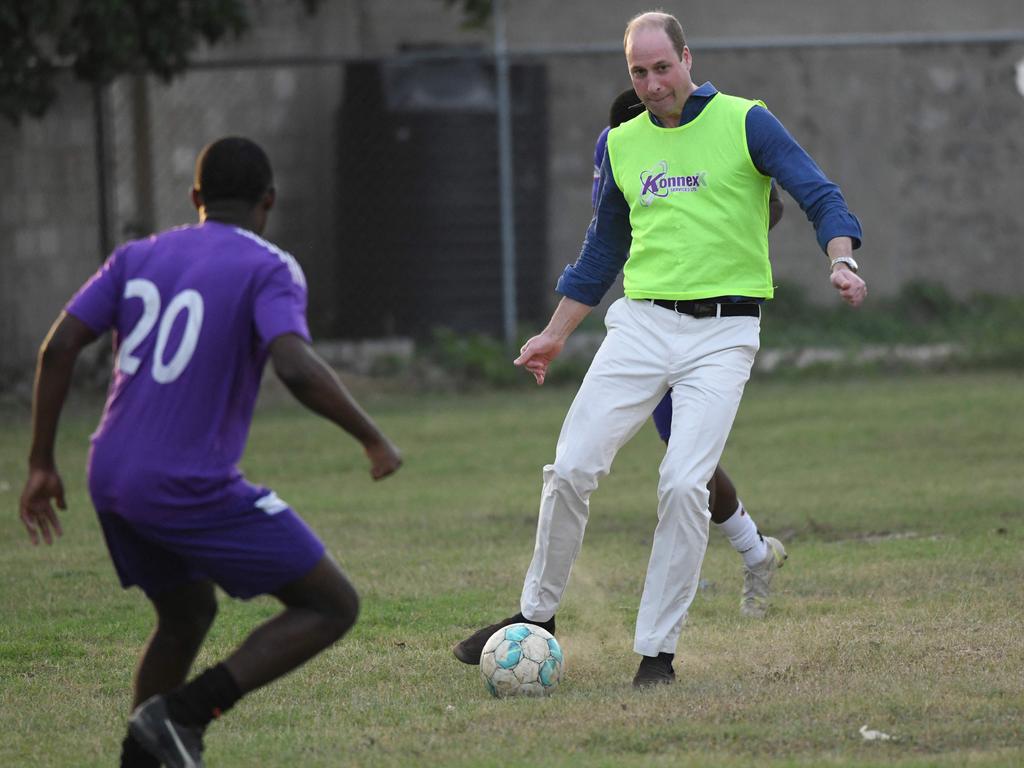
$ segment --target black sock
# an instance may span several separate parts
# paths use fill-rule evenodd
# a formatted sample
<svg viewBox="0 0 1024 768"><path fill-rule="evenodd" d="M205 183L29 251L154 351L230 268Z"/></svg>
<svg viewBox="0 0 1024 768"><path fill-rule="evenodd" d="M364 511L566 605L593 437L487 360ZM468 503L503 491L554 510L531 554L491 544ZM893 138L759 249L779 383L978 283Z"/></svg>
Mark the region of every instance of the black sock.
<svg viewBox="0 0 1024 768"><path fill-rule="evenodd" d="M237 684L223 663L208 669L188 683L168 694L166 700L168 712L173 720L183 725L205 727L212 720L230 709L242 695Z"/></svg>
<svg viewBox="0 0 1024 768"><path fill-rule="evenodd" d="M669 666L671 666L673 662L674 658L674 653L661 652L656 656L645 656L642 658L649 659L656 659L661 662L665 663Z"/></svg>
<svg viewBox="0 0 1024 768"><path fill-rule="evenodd" d="M161 764L159 760L144 749L139 742L135 740L134 736L129 732L124 739L122 743L121 768L160 768Z"/></svg>
<svg viewBox="0 0 1024 768"><path fill-rule="evenodd" d="M514 618L519 622L526 623L541 627L553 635L555 631L555 617L553 616L549 619L545 621L538 621L525 618L521 612L516 614Z"/></svg>

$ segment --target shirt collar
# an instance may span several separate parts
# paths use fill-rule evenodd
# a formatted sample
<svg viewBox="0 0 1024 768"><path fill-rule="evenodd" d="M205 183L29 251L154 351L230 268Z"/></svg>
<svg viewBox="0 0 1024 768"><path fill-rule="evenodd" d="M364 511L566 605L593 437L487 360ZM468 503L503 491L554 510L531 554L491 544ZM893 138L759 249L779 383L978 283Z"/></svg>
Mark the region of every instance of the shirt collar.
<svg viewBox="0 0 1024 768"><path fill-rule="evenodd" d="M695 117L710 99L719 92L710 81L706 81L692 93L684 104L680 121L680 125L684 125ZM652 113L648 112L651 122L660 127L664 127L659 119Z"/></svg>
<svg viewBox="0 0 1024 768"><path fill-rule="evenodd" d="M719 92L710 81L706 81L691 94L691 97L695 96L705 98L709 98Z"/></svg>

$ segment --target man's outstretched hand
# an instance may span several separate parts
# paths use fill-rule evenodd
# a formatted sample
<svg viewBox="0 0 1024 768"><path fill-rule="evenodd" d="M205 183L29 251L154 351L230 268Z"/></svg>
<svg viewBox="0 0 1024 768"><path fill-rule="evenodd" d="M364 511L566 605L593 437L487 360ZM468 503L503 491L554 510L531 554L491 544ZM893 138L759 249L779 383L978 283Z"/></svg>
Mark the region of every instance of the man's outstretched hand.
<svg viewBox="0 0 1024 768"><path fill-rule="evenodd" d="M396 446L387 439L382 437L379 441L365 447L365 451L371 463L371 476L375 481L391 475L397 471L402 464L402 457Z"/></svg>
<svg viewBox="0 0 1024 768"><path fill-rule="evenodd" d="M521 355L514 360L514 365L523 367L533 375L538 385L543 385L549 364L558 356L564 346L564 342L542 333L528 340L521 349Z"/></svg>

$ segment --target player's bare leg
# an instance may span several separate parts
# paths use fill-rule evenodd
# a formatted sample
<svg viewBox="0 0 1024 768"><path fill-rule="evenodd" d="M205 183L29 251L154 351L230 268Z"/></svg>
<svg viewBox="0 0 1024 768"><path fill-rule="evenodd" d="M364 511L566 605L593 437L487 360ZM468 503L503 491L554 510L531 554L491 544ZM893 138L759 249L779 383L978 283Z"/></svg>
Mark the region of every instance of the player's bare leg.
<svg viewBox="0 0 1024 768"><path fill-rule="evenodd" d="M325 555L308 573L273 593L286 606L282 612L257 628L230 657L165 695L154 696L137 708L130 721L130 732L150 752L171 766L202 766L203 736L209 722L228 710L244 695L293 670L342 637L354 623L358 614L359 600L354 588L330 556Z"/></svg>
<svg viewBox="0 0 1024 768"><path fill-rule="evenodd" d="M140 658L135 677L133 708L153 695L170 691L184 682L217 612L217 605L213 583L206 581L193 583L159 596L152 601L157 615L157 625Z"/></svg>
<svg viewBox="0 0 1024 768"><path fill-rule="evenodd" d="M213 583L206 581L194 582L160 595L152 600L157 616L157 624L142 654L135 674L132 709L153 696L169 692L184 683L197 654L216 615L217 605ZM129 732L122 744L121 764L123 768L146 768L159 766L159 761L143 749Z"/></svg>
<svg viewBox="0 0 1024 768"><path fill-rule="evenodd" d="M775 572L783 565L788 556L783 545L777 538L762 536L737 496L735 486L720 465L715 471L708 486L711 493L710 511L712 521L717 525L744 560L744 578L740 607L741 614L753 618L763 618L767 613L771 582Z"/></svg>
<svg viewBox="0 0 1024 768"><path fill-rule="evenodd" d="M356 591L339 567L328 554L309 573L274 594L286 607L284 611L256 629L224 663L243 694L262 686L296 668L341 638L355 624L360 602Z"/></svg>
<svg viewBox="0 0 1024 768"><path fill-rule="evenodd" d="M722 524L737 511L739 503L735 486L720 464L715 470L708 484L710 499L709 503L712 523Z"/></svg>

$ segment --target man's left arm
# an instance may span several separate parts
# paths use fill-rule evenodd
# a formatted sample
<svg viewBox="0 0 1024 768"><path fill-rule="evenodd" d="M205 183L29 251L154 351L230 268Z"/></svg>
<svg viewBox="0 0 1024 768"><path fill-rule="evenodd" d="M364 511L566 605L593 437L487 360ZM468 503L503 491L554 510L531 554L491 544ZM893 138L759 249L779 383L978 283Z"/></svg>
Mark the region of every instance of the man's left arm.
<svg viewBox="0 0 1024 768"><path fill-rule="evenodd" d="M853 307L860 306L867 294L866 282L851 269L846 259L852 260L853 241L850 237L838 236L828 240L826 252L830 260L830 282L844 300Z"/></svg>
<svg viewBox="0 0 1024 768"><path fill-rule="evenodd" d="M830 280L845 301L855 307L861 304L867 292L865 283L850 267L845 258L852 262L852 251L860 247L862 235L860 222L849 210L838 186L827 178L816 163L771 113L763 107L755 106L748 111L746 121L748 147L752 161L760 172L775 179L797 202L814 227L819 244L829 258Z"/></svg>
<svg viewBox="0 0 1024 768"><path fill-rule="evenodd" d="M29 475L19 501L19 515L33 544L38 544L41 539L51 545L54 535L60 536L62 531L59 519L53 505L62 510L66 509L64 489L55 463L55 443L60 414L68 393L75 364L82 349L98 337L84 322L65 312L60 315L40 348L36 371L32 412L32 441L29 457Z"/></svg>

